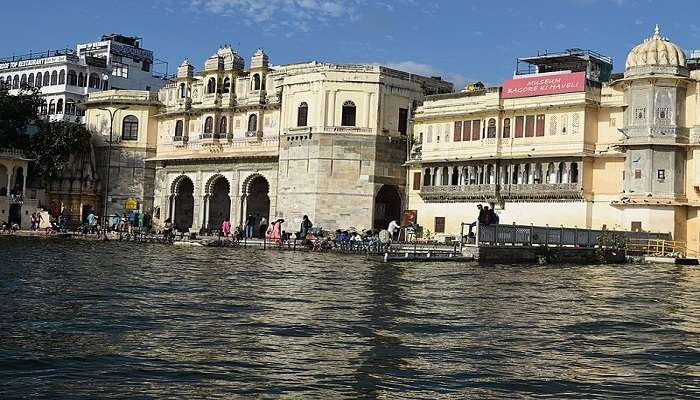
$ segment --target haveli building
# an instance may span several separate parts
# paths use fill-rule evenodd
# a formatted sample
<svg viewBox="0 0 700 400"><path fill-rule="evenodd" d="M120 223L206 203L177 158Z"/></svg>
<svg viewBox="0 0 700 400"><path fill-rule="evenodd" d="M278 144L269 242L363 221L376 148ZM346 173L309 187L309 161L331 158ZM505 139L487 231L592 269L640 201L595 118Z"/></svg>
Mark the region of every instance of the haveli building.
<svg viewBox="0 0 700 400"><path fill-rule="evenodd" d="M514 79L505 81L502 87L478 88L452 94L429 96L415 112L412 152L406 164L409 176L408 207L421 225L438 234L459 234L461 223L475 221L477 213L476 204L492 204L500 215L500 223L510 223L671 232L675 240L687 241L689 249L698 250L700 193L700 73L697 69L697 60L687 60L682 49L662 36L658 27L652 36L630 51L626 61L624 74L611 74L612 60L593 52L574 49L564 52L520 59L528 68L517 70Z"/></svg>
<svg viewBox="0 0 700 400"><path fill-rule="evenodd" d="M353 226L358 228L385 227L391 218L399 218L405 202L405 172L401 166L406 159L410 116L426 95L452 92L452 85L439 79L423 77L375 65L349 65L312 62L273 67L263 50L256 51L246 69L242 57L227 45L207 59L203 70L197 73L187 59L179 66L175 81L162 88L156 95L141 91L109 91L91 95L87 104L87 126L95 134L95 145L104 150L111 116L104 109L116 111L114 134L121 139L113 145L110 179L109 214L124 211L126 202L138 203L141 210L152 212L157 222L171 217L179 230L202 231L219 229L224 218L229 217L235 225L243 223L249 214L269 219L282 218L293 227L297 227L303 215L308 215L317 227L328 229ZM106 167L105 157L99 157L98 170Z"/></svg>

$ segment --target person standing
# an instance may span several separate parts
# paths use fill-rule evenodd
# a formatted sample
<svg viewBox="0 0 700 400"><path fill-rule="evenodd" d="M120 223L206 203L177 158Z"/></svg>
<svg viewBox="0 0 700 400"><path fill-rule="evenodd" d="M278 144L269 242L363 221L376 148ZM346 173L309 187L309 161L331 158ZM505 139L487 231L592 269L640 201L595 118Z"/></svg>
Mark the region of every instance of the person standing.
<svg viewBox="0 0 700 400"><path fill-rule="evenodd" d="M222 232L224 237L227 239L230 234L231 229L231 225L230 221L228 217L226 217L223 222L222 225Z"/></svg>
<svg viewBox="0 0 700 400"><path fill-rule="evenodd" d="M282 219L278 219L273 223L269 237L270 240L279 243L277 244L281 244L282 234L282 223L285 221Z"/></svg>
<svg viewBox="0 0 700 400"><path fill-rule="evenodd" d="M389 224L387 229L391 235L392 242L393 241L398 241L400 229L400 225L398 224L397 220L393 219Z"/></svg>
<svg viewBox="0 0 700 400"><path fill-rule="evenodd" d="M268 223L267 219L263 216L260 221L259 227L258 236L260 239L264 239L268 227Z"/></svg>
<svg viewBox="0 0 700 400"><path fill-rule="evenodd" d="M304 215L301 223L299 235L302 241L306 240L307 235L308 235L310 230L313 226L313 225L308 216Z"/></svg>
<svg viewBox="0 0 700 400"><path fill-rule="evenodd" d="M255 228L255 224L256 220L254 216L251 214L249 214L246 221L245 228L245 237L250 240L253 236Z"/></svg>

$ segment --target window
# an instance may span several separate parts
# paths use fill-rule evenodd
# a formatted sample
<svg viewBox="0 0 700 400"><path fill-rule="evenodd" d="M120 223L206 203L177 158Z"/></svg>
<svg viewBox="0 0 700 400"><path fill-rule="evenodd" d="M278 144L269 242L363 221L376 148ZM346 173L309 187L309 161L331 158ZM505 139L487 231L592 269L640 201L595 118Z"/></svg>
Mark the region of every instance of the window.
<svg viewBox="0 0 700 400"><path fill-rule="evenodd" d="M505 118L503 122L502 137L505 138L509 138L510 136L510 118Z"/></svg>
<svg viewBox="0 0 700 400"><path fill-rule="evenodd" d="M426 142L428 143L432 143L432 125L429 125L427 131Z"/></svg>
<svg viewBox="0 0 700 400"><path fill-rule="evenodd" d="M248 125L248 131L251 132L257 132L257 115L255 114L253 114L249 116Z"/></svg>
<svg viewBox="0 0 700 400"><path fill-rule="evenodd" d="M72 115L76 115L76 103L71 99L67 99L66 101L66 105L65 114Z"/></svg>
<svg viewBox="0 0 700 400"><path fill-rule="evenodd" d="M642 120L646 118L646 107L639 107L634 109L634 118L637 120Z"/></svg>
<svg viewBox="0 0 700 400"><path fill-rule="evenodd" d="M184 98L187 97L187 90L186 85L185 83L181 83L179 87L179 90L180 98Z"/></svg>
<svg viewBox="0 0 700 400"><path fill-rule="evenodd" d="M91 73L89 76L89 87L95 89L100 89L100 77L95 73Z"/></svg>
<svg viewBox="0 0 700 400"><path fill-rule="evenodd" d="M86 85L85 78L85 74L84 76L82 72L78 74L78 81L77 85L80 87L85 87Z"/></svg>
<svg viewBox="0 0 700 400"><path fill-rule="evenodd" d="M399 108L398 119L399 117L398 124L398 130L400 134L405 136L407 134L408 118L408 109L406 108Z"/></svg>
<svg viewBox="0 0 700 400"><path fill-rule="evenodd" d="M144 60L142 63L142 71L144 71L149 72L151 68L151 62L148 60Z"/></svg>
<svg viewBox="0 0 700 400"><path fill-rule="evenodd" d="M572 163L570 166L570 183L578 183L578 164L576 163Z"/></svg>
<svg viewBox="0 0 700 400"><path fill-rule="evenodd" d="M253 90L260 90L261 86L261 81L260 76L259 74L255 74L253 75L253 79L252 86Z"/></svg>
<svg viewBox="0 0 700 400"><path fill-rule="evenodd" d="M229 77L228 79L228 77L224 79L223 84L223 89L222 93L230 93L231 82Z"/></svg>
<svg viewBox="0 0 700 400"><path fill-rule="evenodd" d="M40 114L42 115L46 115L47 113L47 104L45 100L42 100L42 102L40 108Z"/></svg>
<svg viewBox="0 0 700 400"><path fill-rule="evenodd" d="M58 76L57 71L53 71L51 74L50 81L50 85L57 85L58 83Z"/></svg>
<svg viewBox="0 0 700 400"><path fill-rule="evenodd" d="M26 74L22 74L20 81L20 87L22 87L26 86L27 82L27 76Z"/></svg>
<svg viewBox="0 0 700 400"><path fill-rule="evenodd" d="M227 132L227 118L225 117L221 117L219 124L219 133L225 135Z"/></svg>
<svg viewBox="0 0 700 400"><path fill-rule="evenodd" d="M41 87L42 85L42 81L43 77L41 72L38 72L36 75L36 87Z"/></svg>
<svg viewBox="0 0 700 400"><path fill-rule="evenodd" d="M176 123L175 127L175 131L174 136L177 137L182 137L183 135L183 121L181 120L177 120Z"/></svg>
<svg viewBox="0 0 700 400"><path fill-rule="evenodd" d="M557 119L556 115L552 115L551 117L550 115L549 132L550 136L555 135L556 135L557 131Z"/></svg>
<svg viewBox="0 0 700 400"><path fill-rule="evenodd" d="M461 141L462 137L462 121L455 121L454 123L453 140L454 142L458 142Z"/></svg>
<svg viewBox="0 0 700 400"><path fill-rule="evenodd" d="M565 114L566 115L562 115L562 131L561 129L562 134L566 134L567 132L568 120L568 116Z"/></svg>
<svg viewBox="0 0 700 400"><path fill-rule="evenodd" d="M34 80L35 78L33 73L30 73L28 79L27 83L28 85L33 87L34 85Z"/></svg>
<svg viewBox="0 0 700 400"><path fill-rule="evenodd" d="M207 93L211 94L216 92L216 78L212 77L210 78L209 79L207 85Z"/></svg>
<svg viewBox="0 0 700 400"><path fill-rule="evenodd" d="M122 140L138 140L138 119L132 115L128 116L124 117L122 125Z"/></svg>
<svg viewBox="0 0 700 400"><path fill-rule="evenodd" d="M434 229L435 233L444 233L445 231L445 217L435 217L434 225Z"/></svg>
<svg viewBox="0 0 700 400"><path fill-rule="evenodd" d="M307 126L308 120L308 105L306 102L302 102L298 107L297 118L297 127L303 127Z"/></svg>
<svg viewBox="0 0 700 400"><path fill-rule="evenodd" d="M641 169L635 169L634 174L634 179L641 179L642 177L642 173Z"/></svg>
<svg viewBox="0 0 700 400"><path fill-rule="evenodd" d="M48 114L51 115L55 114L56 109L55 102L53 99L51 101L50 99L49 105Z"/></svg>
<svg viewBox="0 0 700 400"><path fill-rule="evenodd" d="M58 84L60 85L64 85L65 83L65 79L66 75L65 70L61 70L59 73L58 80Z"/></svg>
<svg viewBox="0 0 700 400"><path fill-rule="evenodd" d="M342 110L341 126L356 126L356 107L353 101L348 100L343 103Z"/></svg>
<svg viewBox="0 0 700 400"><path fill-rule="evenodd" d="M73 86L77 86L78 84L78 77L75 71L74 70L70 70L67 75L67 84Z"/></svg>
<svg viewBox="0 0 700 400"><path fill-rule="evenodd" d="M129 66L126 64L121 62L113 61L112 64L112 75L117 77L128 78Z"/></svg>
<svg viewBox="0 0 700 400"><path fill-rule="evenodd" d="M524 117L522 116L516 116L515 119L515 133L514 137L517 138L521 138L523 137L524 129L523 131L524 125Z"/></svg>
<svg viewBox="0 0 700 400"><path fill-rule="evenodd" d="M423 186L431 186L432 183L431 178L431 170L428 168L426 168L425 171L423 178Z"/></svg>
<svg viewBox="0 0 700 400"><path fill-rule="evenodd" d="M615 127L616 125L616 118L610 118L609 122L609 126L611 127Z"/></svg>
<svg viewBox="0 0 700 400"><path fill-rule="evenodd" d="M470 141L471 139L471 121L463 121L463 125L462 140L465 141Z"/></svg>
<svg viewBox="0 0 700 400"><path fill-rule="evenodd" d="M43 82L43 86L49 86L50 84L50 76L48 71L44 73Z"/></svg>
<svg viewBox="0 0 700 400"><path fill-rule="evenodd" d="M495 138L496 136L496 119L492 118L488 120L487 135L488 138Z"/></svg>
<svg viewBox="0 0 700 400"><path fill-rule="evenodd" d="M211 117L207 117L205 120L204 128L204 132L205 134L209 134L213 132L213 118Z"/></svg>
<svg viewBox="0 0 700 400"><path fill-rule="evenodd" d="M657 171L657 179L661 181L665 180L665 171L664 169L660 169L658 170Z"/></svg>
<svg viewBox="0 0 700 400"><path fill-rule="evenodd" d="M631 224L631 231L634 232L641 232L642 230L642 225L641 221L632 221Z"/></svg>
<svg viewBox="0 0 700 400"><path fill-rule="evenodd" d="M63 112L63 107L64 103L63 99L58 99L56 109L56 113L58 114L62 114Z"/></svg>
<svg viewBox="0 0 700 400"><path fill-rule="evenodd" d="M413 190L420 190L421 186L421 172L414 172L413 177Z"/></svg>
<svg viewBox="0 0 700 400"><path fill-rule="evenodd" d="M540 114L536 116L536 131L535 135L539 137L544 136L545 132L545 116L544 114Z"/></svg>
<svg viewBox="0 0 700 400"><path fill-rule="evenodd" d="M15 75L13 79L12 89L19 89L20 85L20 80L19 75Z"/></svg>
<svg viewBox="0 0 700 400"><path fill-rule="evenodd" d="M533 115L529 115L525 117L525 137L533 137L534 135L534 130L535 126L534 125L535 121L535 117Z"/></svg>
<svg viewBox="0 0 700 400"><path fill-rule="evenodd" d="M472 140L480 140L481 136L481 132L480 131L481 129L480 124L481 120L473 120L472 123Z"/></svg>

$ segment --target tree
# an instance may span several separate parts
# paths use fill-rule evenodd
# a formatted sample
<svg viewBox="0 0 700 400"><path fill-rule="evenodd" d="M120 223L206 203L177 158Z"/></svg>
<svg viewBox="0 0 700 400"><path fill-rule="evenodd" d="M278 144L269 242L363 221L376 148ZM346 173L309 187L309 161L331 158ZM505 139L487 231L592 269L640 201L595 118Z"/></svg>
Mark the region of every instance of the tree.
<svg viewBox="0 0 700 400"><path fill-rule="evenodd" d="M38 122L38 116L37 112L43 101L37 88L32 88L28 86L23 86L17 95L10 95L8 86L4 84L0 84L0 147L9 147L22 150L28 149L31 141L29 133L30 127Z"/></svg>
<svg viewBox="0 0 700 400"><path fill-rule="evenodd" d="M27 155L34 160L34 169L45 181L52 178L58 177L68 165L71 154L80 154L90 151L90 139L91 135L87 129L82 125L70 122L58 121L60 122L40 122L38 125L38 133L33 136L31 142L31 147L28 152Z"/></svg>

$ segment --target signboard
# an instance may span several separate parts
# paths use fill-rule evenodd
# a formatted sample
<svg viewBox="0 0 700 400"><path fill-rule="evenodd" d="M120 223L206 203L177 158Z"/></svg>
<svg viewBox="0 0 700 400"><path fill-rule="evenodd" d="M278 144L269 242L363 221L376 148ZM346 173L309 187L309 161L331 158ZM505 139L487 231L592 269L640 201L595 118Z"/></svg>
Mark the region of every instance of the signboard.
<svg viewBox="0 0 700 400"><path fill-rule="evenodd" d="M16 68L35 66L49 64L58 63L67 61L67 56L63 55L62 56L58 56L26 60L14 62L0 63L0 70Z"/></svg>
<svg viewBox="0 0 700 400"><path fill-rule="evenodd" d="M574 73L546 74L540 75L536 75L515 79L505 81L503 85L502 98L516 98L566 93L581 92L585 91L585 72L576 72Z"/></svg>
<svg viewBox="0 0 700 400"><path fill-rule="evenodd" d="M402 221L402 225L408 225L416 223L417 219L417 210L404 210L403 215Z"/></svg>
<svg viewBox="0 0 700 400"><path fill-rule="evenodd" d="M140 48L135 47L118 42L112 41L111 44L111 53L113 54L127 57L137 61L140 60L146 60L150 62L154 61L153 60L153 53L151 50L147 50Z"/></svg>
<svg viewBox="0 0 700 400"><path fill-rule="evenodd" d="M138 209L138 203L136 199L130 198L125 203L125 208L128 210L134 210Z"/></svg>

